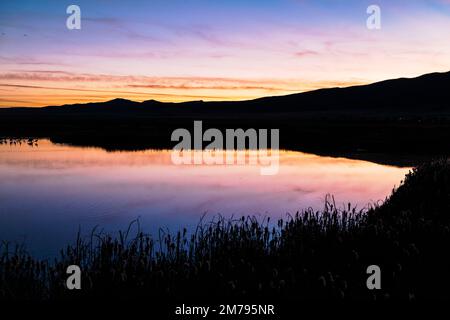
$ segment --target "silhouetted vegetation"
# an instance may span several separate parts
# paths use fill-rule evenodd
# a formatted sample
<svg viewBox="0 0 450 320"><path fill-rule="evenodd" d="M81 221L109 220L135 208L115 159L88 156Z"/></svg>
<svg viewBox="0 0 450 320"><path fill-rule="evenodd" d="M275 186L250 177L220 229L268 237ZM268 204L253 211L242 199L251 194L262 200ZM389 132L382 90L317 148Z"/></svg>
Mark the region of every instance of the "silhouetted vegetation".
<svg viewBox="0 0 450 320"><path fill-rule="evenodd" d="M0 137L0 145L8 145L13 146L25 144L32 147L37 147L38 145L38 139L36 138L8 138Z"/></svg>
<svg viewBox="0 0 450 320"><path fill-rule="evenodd" d="M384 204L362 211L357 211L349 205L343 210L328 201L322 213L306 210L286 219L272 223L269 219L259 220L249 217L228 221L219 217L208 223L202 223L190 234L186 229L174 234L161 233L156 239L139 231L139 222L134 222L126 232L121 232L117 238L94 231L88 239L78 238L75 244L68 246L55 261L41 261L32 257L21 247L12 248L4 242L0 262L0 299L60 300L106 298L127 299L152 298L172 300L203 298L246 298L258 299L271 298L293 300L306 299L359 300L380 300L449 299L450 263L447 256L450 251L450 161L445 159L421 165L406 176L405 180ZM82 290L70 291L64 288L67 265L78 264L82 270ZM368 290L366 286L366 267L374 264L380 266L382 273L382 290ZM138 227L137 236L131 237L133 227Z"/></svg>

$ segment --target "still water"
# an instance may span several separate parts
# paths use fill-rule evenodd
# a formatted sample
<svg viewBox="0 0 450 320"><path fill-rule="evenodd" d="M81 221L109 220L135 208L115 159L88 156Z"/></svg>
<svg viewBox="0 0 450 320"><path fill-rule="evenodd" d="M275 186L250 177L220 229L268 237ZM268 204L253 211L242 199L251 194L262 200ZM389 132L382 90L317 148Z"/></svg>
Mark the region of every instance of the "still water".
<svg viewBox="0 0 450 320"><path fill-rule="evenodd" d="M43 256L53 256L65 245L73 242L79 229L86 236L96 224L108 232L126 229L130 221L138 218L144 231L156 235L160 227L173 232L184 227L193 228L205 212L208 221L218 214L228 217L246 215L279 218L307 207L322 209L327 193L335 196L337 206L350 202L362 209L368 204L385 199L410 169L375 164L371 162L318 156L299 152L280 151L279 173L271 176L260 175L260 167L256 165L173 165L171 158L171 151L153 150L134 152L108 152L98 148L87 148L53 144L47 140L40 140L38 146L32 147L25 144L13 146L0 144L0 240L25 243L31 253Z"/></svg>

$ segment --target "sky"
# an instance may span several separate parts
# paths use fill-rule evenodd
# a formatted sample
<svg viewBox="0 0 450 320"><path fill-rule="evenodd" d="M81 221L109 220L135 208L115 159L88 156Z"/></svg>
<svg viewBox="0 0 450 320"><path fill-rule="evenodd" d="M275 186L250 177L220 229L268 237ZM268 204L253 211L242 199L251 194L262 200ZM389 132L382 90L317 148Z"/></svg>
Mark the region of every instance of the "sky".
<svg viewBox="0 0 450 320"><path fill-rule="evenodd" d="M138 101L153 99L163 101L216 100L239 100L300 92L328 87L340 87L370 83L391 78L412 77L431 72L450 71L450 0L379 0L151 0L143 1L85 0L17 1L0 1L0 107L21 106L39 106L104 101L120 97ZM69 30L66 25L68 6L74 4L81 8L81 30ZM366 24L368 17L367 8L374 4L381 8L381 29L369 29Z"/></svg>

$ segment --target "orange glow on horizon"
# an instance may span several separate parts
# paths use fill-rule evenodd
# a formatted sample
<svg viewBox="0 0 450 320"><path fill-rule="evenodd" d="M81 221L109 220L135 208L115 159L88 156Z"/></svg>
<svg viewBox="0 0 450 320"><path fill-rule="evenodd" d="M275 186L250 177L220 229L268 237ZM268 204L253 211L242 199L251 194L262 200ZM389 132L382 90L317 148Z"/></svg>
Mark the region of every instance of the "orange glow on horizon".
<svg viewBox="0 0 450 320"><path fill-rule="evenodd" d="M0 99L0 107L15 107L19 106L36 107L79 103L102 102L118 98L122 98L140 102L153 99L164 102L181 102L197 100L210 101L232 101L249 100L269 96L284 95L330 87L359 85L365 83L357 82L341 82L325 81L306 84L301 81L283 81L222 79L208 78L161 78L135 77L131 80L120 77L112 77L102 76L96 79L94 75L83 75L91 78L87 81L73 80L74 75L67 79L61 78L54 80L50 78L34 78L35 73L30 74L22 74L20 78L11 75L0 77L0 91L3 95Z"/></svg>
<svg viewBox="0 0 450 320"><path fill-rule="evenodd" d="M450 27L450 8L448 0L412 1L405 5L403 1L382 1L382 23L380 29L372 30L366 26L367 6L357 1L266 1L264 5L242 1L198 1L185 8L185 2L149 1L134 5L118 2L107 6L99 2L81 0L84 14L81 30L69 30L65 23L66 13L57 2L48 1L44 4L32 6L20 1L0 1L2 22L0 26L0 107L60 105L70 103L83 103L122 98L138 101L153 100L176 102L198 100L243 100L308 91L321 88L344 87L403 77L410 78L433 72L449 72L450 43L447 38Z"/></svg>

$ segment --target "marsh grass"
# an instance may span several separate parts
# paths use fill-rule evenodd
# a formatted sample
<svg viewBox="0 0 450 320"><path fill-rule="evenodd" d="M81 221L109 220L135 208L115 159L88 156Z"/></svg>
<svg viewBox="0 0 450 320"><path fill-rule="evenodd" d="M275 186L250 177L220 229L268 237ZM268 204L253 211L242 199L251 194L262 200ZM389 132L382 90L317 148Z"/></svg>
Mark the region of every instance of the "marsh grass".
<svg viewBox="0 0 450 320"><path fill-rule="evenodd" d="M38 143L39 139L35 138L11 138L1 137L0 135L0 145L20 146L25 144L32 147L38 147Z"/></svg>
<svg viewBox="0 0 450 320"><path fill-rule="evenodd" d="M83 239L79 234L75 243L66 247L54 261L34 259L21 247L12 247L6 243L2 243L0 263L0 299L60 300L104 298L128 299L246 298L308 299L361 300L416 299L449 298L450 276L450 264L447 257L450 247L450 183L450 165L446 158L416 167L385 202L363 211L350 207L338 209L329 197L323 210L319 212L308 209L282 220L272 222L269 218L243 217L239 219L226 219L219 216L209 222L201 221L196 229L190 233L185 229L173 234L162 231L154 238L142 232L138 221L132 222L128 228L114 237L94 229L89 237ZM64 287L67 265L78 264L82 270L82 290L69 291ZM382 272L382 290L368 290L366 286L366 268L373 264L380 265Z"/></svg>

